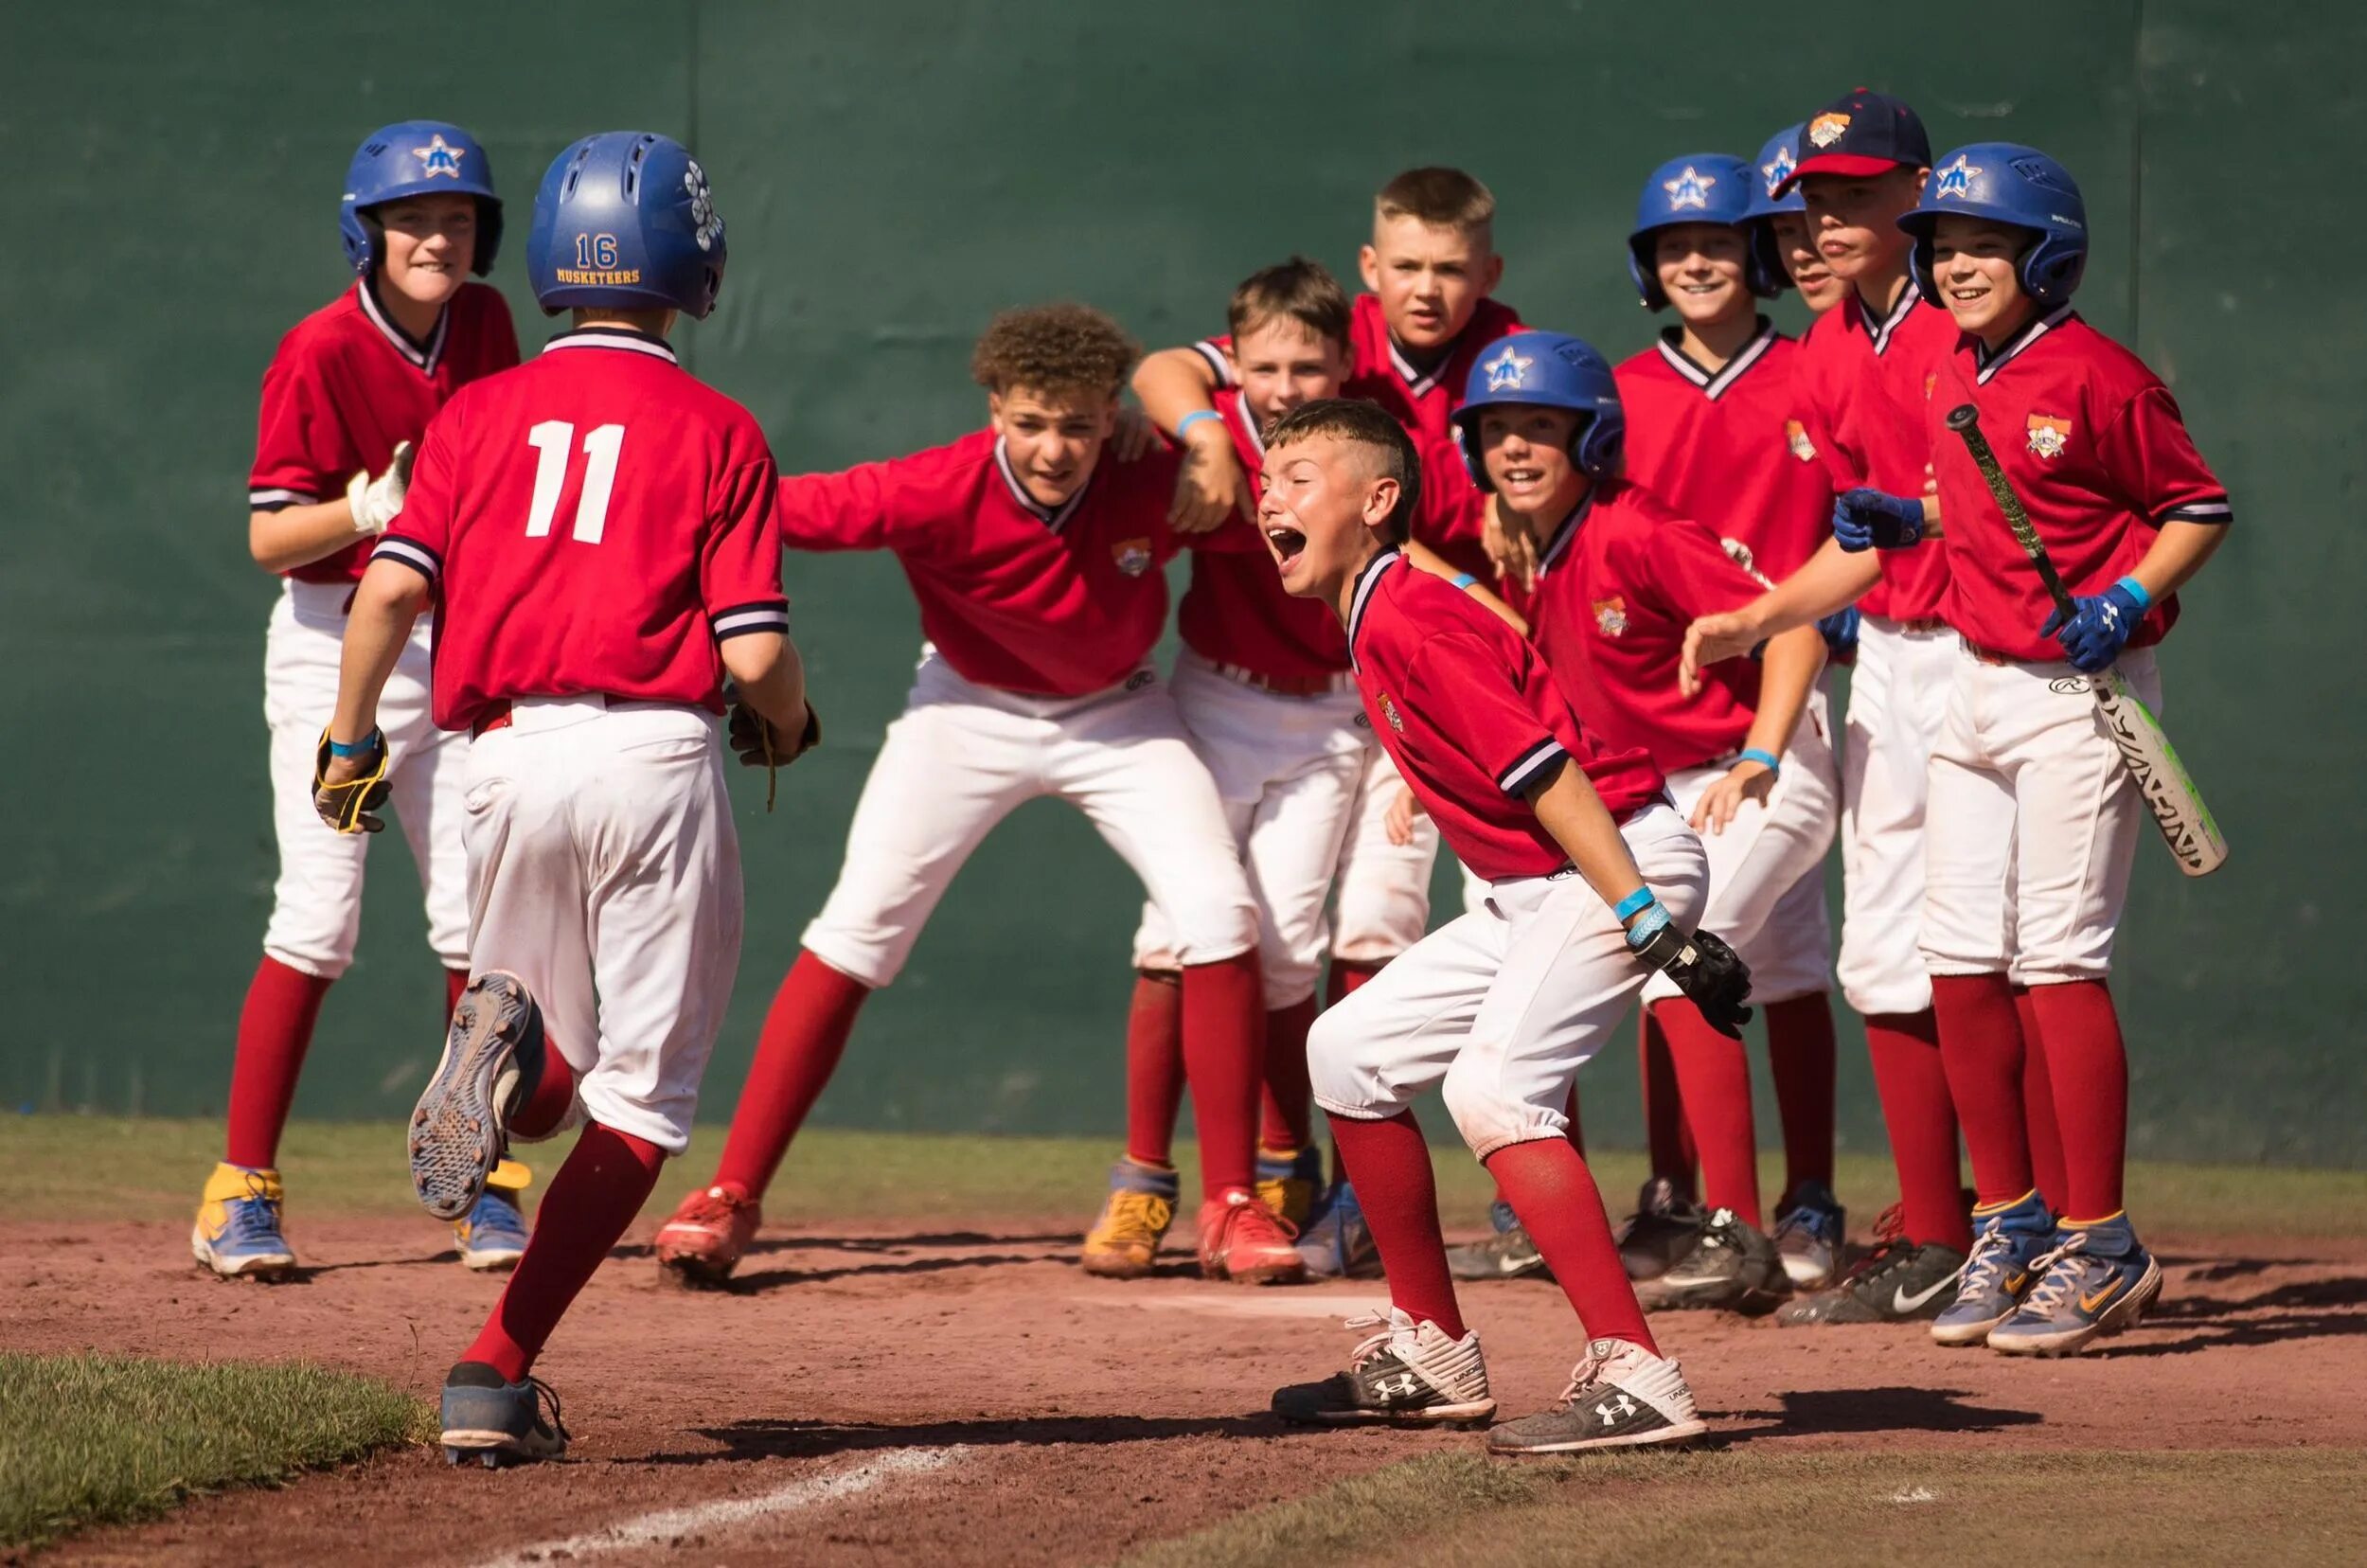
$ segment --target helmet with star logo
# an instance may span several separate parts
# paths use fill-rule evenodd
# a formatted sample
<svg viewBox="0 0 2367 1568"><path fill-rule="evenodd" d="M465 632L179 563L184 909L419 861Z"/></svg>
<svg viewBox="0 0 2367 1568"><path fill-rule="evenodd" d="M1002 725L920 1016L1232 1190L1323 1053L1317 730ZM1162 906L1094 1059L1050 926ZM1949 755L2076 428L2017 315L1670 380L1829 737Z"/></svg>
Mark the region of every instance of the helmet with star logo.
<svg viewBox="0 0 2367 1568"><path fill-rule="evenodd" d="M383 231L373 210L402 198L447 192L475 197L478 214L472 270L480 277L489 274L502 234L502 205L495 191L489 159L481 144L466 131L446 121L409 120L383 127L364 140L349 164L340 208L340 232L344 250L358 275L368 276L379 261Z"/></svg>
<svg viewBox="0 0 2367 1568"><path fill-rule="evenodd" d="M1805 201L1796 187L1786 187L1797 166L1800 140L1806 129L1805 121L1778 132L1762 147L1753 166L1751 199L1743 219L1752 243L1753 260L1771 295L1792 286L1775 238L1772 219L1781 213L1806 213Z"/></svg>
<svg viewBox="0 0 2367 1568"><path fill-rule="evenodd" d="M1939 218L1950 214L1976 216L2031 232L2033 239L2017 256L2016 270L2021 288L2042 310L2067 302L2080 283L2089 248L2084 202L2075 181L2065 167L2038 150L2020 144L1986 141L1958 148L1935 161L1917 207L1898 218L1897 226L1913 236L1912 273L1924 297L1935 306L1945 306L1934 277L1934 236Z"/></svg>
<svg viewBox="0 0 2367 1568"><path fill-rule="evenodd" d="M1694 153L1664 163L1646 178L1639 200L1635 223L1628 237L1629 271L1646 309L1658 312L1670 303L1657 275L1654 248L1657 231L1682 223L1699 223L1744 228L1756 183L1749 165L1728 153ZM1765 274L1756 249L1745 240L1744 283L1751 294L1771 298L1779 289Z"/></svg>
<svg viewBox="0 0 2367 1568"><path fill-rule="evenodd" d="M1495 486L1486 474L1479 436L1482 416L1491 406L1522 405L1565 409L1582 415L1570 438L1571 460L1589 477L1601 478L1616 468L1624 441L1625 417L1611 365L1596 349L1581 339L1551 331L1532 330L1509 335L1491 344L1472 365L1462 404L1450 417L1459 449L1477 488L1491 494Z"/></svg>
<svg viewBox="0 0 2367 1568"><path fill-rule="evenodd" d="M550 167L538 191L527 248L528 279L545 314L578 307L637 311L674 309L696 320L707 316L718 297L726 261L725 224L715 208L704 171L685 147L661 134L613 131L585 137L565 150Z"/></svg>

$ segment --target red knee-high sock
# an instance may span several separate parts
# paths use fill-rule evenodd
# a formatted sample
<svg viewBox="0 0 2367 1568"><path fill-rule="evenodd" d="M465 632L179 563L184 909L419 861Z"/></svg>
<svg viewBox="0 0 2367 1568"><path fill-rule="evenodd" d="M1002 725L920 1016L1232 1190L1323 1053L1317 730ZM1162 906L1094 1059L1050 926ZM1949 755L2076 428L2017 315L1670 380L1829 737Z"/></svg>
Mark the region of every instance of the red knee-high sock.
<svg viewBox="0 0 2367 1568"><path fill-rule="evenodd" d="M1184 1086L1180 978L1174 971L1138 971L1129 1008L1127 1037L1128 1158L1140 1164L1161 1167L1171 1164L1173 1131Z"/></svg>
<svg viewBox="0 0 2367 1568"><path fill-rule="evenodd" d="M1936 1243L1967 1252L1971 1243L1969 1221L1960 1186L1956 1121L1932 1012L1868 1015L1864 1022L1873 1070L1900 1186L1905 1238L1919 1244Z"/></svg>
<svg viewBox="0 0 2367 1568"><path fill-rule="evenodd" d="M714 1185L732 1186L751 1198L760 1197L769 1185L784 1153L842 1059L857 1014L871 989L803 950L776 993L760 1034L756 1053L738 1105Z"/></svg>
<svg viewBox="0 0 2367 1568"><path fill-rule="evenodd" d="M2127 1138L2127 1078L2124 1041L2107 982L2100 979L2032 986L2030 1003L2038 1018L2063 1146L2067 1188L2063 1213L2068 1218L2094 1221L2119 1213L2124 1205L2123 1179Z"/></svg>
<svg viewBox="0 0 2367 1568"><path fill-rule="evenodd" d="M470 980L470 972L465 969L448 969L444 971L447 1000L446 1014L448 1022Z"/></svg>
<svg viewBox="0 0 2367 1568"><path fill-rule="evenodd" d="M2014 1203L2029 1192L2034 1185L2023 1098L2024 1057L2023 1041L2009 982L2002 972L1967 975L1934 975L1931 984L1944 1068L1972 1167L1977 1202L1983 1205Z"/></svg>
<svg viewBox="0 0 2367 1568"><path fill-rule="evenodd" d="M1429 1150L1411 1110L1383 1120L1360 1120L1332 1114L1327 1117L1347 1177L1353 1184L1383 1265L1393 1305L1416 1321L1430 1320L1450 1338L1460 1340L1466 1333L1447 1263Z"/></svg>
<svg viewBox="0 0 2367 1568"><path fill-rule="evenodd" d="M2022 1100L2034 1181L2049 1210L2058 1216L2067 1212L2068 1185L2063 1149L2042 1036L2027 986L2012 988L2024 1045L2022 1086Z"/></svg>
<svg viewBox="0 0 2367 1568"><path fill-rule="evenodd" d="M1335 957L1329 965L1326 1006L1335 1006L1375 976L1385 964L1386 960L1375 961L1354 960Z"/></svg>
<svg viewBox="0 0 2367 1568"><path fill-rule="evenodd" d="M1785 1146L1787 1192L1795 1190L1805 1182L1816 1182L1830 1189L1834 1180L1837 1054L1834 1022L1828 993L1821 991L1769 1004L1765 1007L1771 1068Z"/></svg>
<svg viewBox="0 0 2367 1568"><path fill-rule="evenodd" d="M1658 1348L1621 1261L1604 1203L1585 1160L1562 1139L1544 1138L1508 1145L1493 1152L1485 1162L1578 1316L1589 1339L1614 1338L1630 1341L1658 1355Z"/></svg>
<svg viewBox="0 0 2367 1568"><path fill-rule="evenodd" d="M1639 1067L1650 1173L1672 1183L1688 1199L1698 1191L1695 1176L1696 1150L1685 1118L1685 1109L1666 1035L1657 1021L1653 1007L1640 1009L1639 1039Z"/></svg>
<svg viewBox="0 0 2367 1568"><path fill-rule="evenodd" d="M1183 1052L1198 1136L1203 1198L1212 1199L1253 1187L1266 1024L1257 959L1255 951L1216 962L1184 967L1182 981Z"/></svg>
<svg viewBox="0 0 2367 1568"><path fill-rule="evenodd" d="M490 1317L462 1359L489 1363L513 1382L525 1377L561 1318L632 1221L655 1185L664 1154L654 1144L601 1125L588 1125L540 1203L531 1238Z"/></svg>
<svg viewBox="0 0 2367 1568"><path fill-rule="evenodd" d="M265 955L252 977L241 1011L228 1100L225 1160L232 1165L267 1168L276 1166L276 1150L329 979L305 973Z"/></svg>
<svg viewBox="0 0 2367 1568"><path fill-rule="evenodd" d="M1307 1057L1307 1039L1318 1007L1311 995L1298 1004L1266 1012L1261 1144L1270 1150L1296 1150L1311 1142L1311 1092Z"/></svg>
<svg viewBox="0 0 2367 1568"><path fill-rule="evenodd" d="M1742 1043L1713 1029L1691 1001L1673 999L1652 1004L1651 1011L1669 1046L1684 1109L1702 1167L1704 1200L1711 1208L1729 1208L1753 1227L1762 1224L1748 1060Z"/></svg>
<svg viewBox="0 0 2367 1568"><path fill-rule="evenodd" d="M576 1076L546 1031L539 1074L509 1119L510 1132L526 1139L545 1137L560 1129L574 1104Z"/></svg>

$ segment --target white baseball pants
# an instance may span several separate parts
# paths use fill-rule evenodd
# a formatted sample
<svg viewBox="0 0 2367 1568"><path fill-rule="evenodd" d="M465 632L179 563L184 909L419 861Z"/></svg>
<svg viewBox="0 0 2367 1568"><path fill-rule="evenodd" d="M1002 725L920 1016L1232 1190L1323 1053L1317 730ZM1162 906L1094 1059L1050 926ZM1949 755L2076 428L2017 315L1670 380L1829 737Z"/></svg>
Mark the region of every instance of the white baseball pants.
<svg viewBox="0 0 2367 1568"><path fill-rule="evenodd" d="M1957 648L1955 633L1941 630L1909 630L1884 617L1865 616L1861 628L1844 732L1842 820L1844 887L1838 976L1848 1003L1861 1014L1916 1013L1931 1007L1931 987L1917 940L1923 907L1928 764L1944 721Z"/></svg>
<svg viewBox="0 0 2367 1568"><path fill-rule="evenodd" d="M1425 938L1430 914L1430 883L1441 844L1436 826L1424 811L1415 814L1411 842L1401 846L1391 843L1384 825L1403 782L1391 757L1378 741L1368 741L1369 749L1336 874L1337 892L1332 933L1332 956L1354 963L1378 964L1391 960Z"/></svg>

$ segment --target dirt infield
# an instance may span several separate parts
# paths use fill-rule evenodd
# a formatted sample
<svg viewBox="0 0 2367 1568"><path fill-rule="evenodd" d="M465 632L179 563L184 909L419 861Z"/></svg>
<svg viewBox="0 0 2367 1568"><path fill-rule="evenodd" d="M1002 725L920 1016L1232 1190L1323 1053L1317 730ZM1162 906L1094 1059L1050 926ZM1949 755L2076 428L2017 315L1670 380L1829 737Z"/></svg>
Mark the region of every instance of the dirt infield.
<svg viewBox="0 0 2367 1568"><path fill-rule="evenodd" d="M56 1551L57 1561L640 1560L685 1547L743 1562L1092 1562L1413 1454L1478 1444L1475 1435L1287 1433L1262 1413L1273 1383L1328 1371L1351 1344L1336 1319L1380 1296L1374 1285L1256 1291L1205 1284L1183 1272L1131 1285L1085 1279L1069 1261L1074 1236L986 1223L927 1234L795 1232L767 1235L732 1293L692 1295L661 1288L641 1246L629 1246L595 1283L542 1363L577 1437L571 1463L492 1475L408 1452L269 1491L204 1499L159 1524L93 1533ZM2227 1255L2157 1242L2169 1274L2163 1304L2145 1327L2079 1361L2027 1363L1936 1348L1919 1334L1881 1328L1806 1331L1683 1313L1658 1320L1722 1442L1751 1451L2208 1449L2367 1445L2367 1408L2335 1391L2367 1385L2367 1243L2281 1243ZM194 1358L313 1358L430 1395L499 1287L460 1270L416 1221L354 1220L305 1225L306 1278L276 1287L214 1282L187 1267L181 1226L143 1222L0 1225L0 1254L23 1261L0 1302L0 1343L27 1352L95 1348ZM1577 1346L1558 1292L1532 1281L1468 1290L1503 1405L1517 1415L1552 1399Z"/></svg>

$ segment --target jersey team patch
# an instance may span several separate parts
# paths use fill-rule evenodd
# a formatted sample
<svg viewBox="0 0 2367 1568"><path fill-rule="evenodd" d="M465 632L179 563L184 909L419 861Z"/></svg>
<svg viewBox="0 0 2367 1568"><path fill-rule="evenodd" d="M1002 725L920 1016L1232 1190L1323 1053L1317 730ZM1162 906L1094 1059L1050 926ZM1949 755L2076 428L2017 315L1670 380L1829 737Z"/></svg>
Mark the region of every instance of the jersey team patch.
<svg viewBox="0 0 2367 1568"><path fill-rule="evenodd" d="M1404 727L1400 714L1391 699L1385 692L1379 696L1379 704L1385 721L1396 733L1402 734Z"/></svg>
<svg viewBox="0 0 2367 1568"><path fill-rule="evenodd" d="M2072 430L2072 421L2067 419L2033 414L2027 419L2028 451L2042 459L2052 459L2061 454L2066 449Z"/></svg>
<svg viewBox="0 0 2367 1568"><path fill-rule="evenodd" d="M1624 634L1628 625L1623 596L1615 596L1611 598L1593 601L1592 607L1600 632L1607 636L1616 637Z"/></svg>
<svg viewBox="0 0 2367 1568"><path fill-rule="evenodd" d="M1146 538L1133 538L1115 542L1112 547L1112 560L1117 568L1130 577L1140 577L1151 564L1153 560L1149 540Z"/></svg>
<svg viewBox="0 0 2367 1568"><path fill-rule="evenodd" d="M1814 461L1818 454L1802 420L1786 420L1785 433L1789 449L1795 457L1804 462Z"/></svg>
<svg viewBox="0 0 2367 1568"><path fill-rule="evenodd" d="M1829 147L1840 139L1850 124L1851 116L1844 113L1828 113L1818 116L1808 124L1807 136L1811 143L1820 148Z"/></svg>

